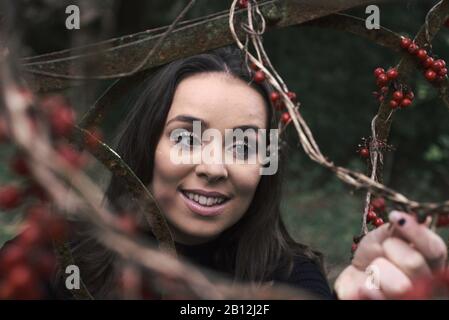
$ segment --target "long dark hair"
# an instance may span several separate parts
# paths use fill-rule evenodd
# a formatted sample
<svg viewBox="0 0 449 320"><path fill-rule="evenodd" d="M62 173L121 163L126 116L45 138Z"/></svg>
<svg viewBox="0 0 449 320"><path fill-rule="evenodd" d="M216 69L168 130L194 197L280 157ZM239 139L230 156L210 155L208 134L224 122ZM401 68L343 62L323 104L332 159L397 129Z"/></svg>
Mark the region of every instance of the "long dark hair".
<svg viewBox="0 0 449 320"><path fill-rule="evenodd" d="M265 100L268 118L267 128L277 128L274 110L269 98L270 88L267 84L255 84L239 50L234 47L226 47L206 53L175 61L163 67L154 74L143 81L137 90L138 96L124 121L115 150L136 174L145 185L149 185L153 174L155 150L163 130L176 88L182 80L195 74L210 72L223 72L245 81L261 94ZM280 206L281 200L283 155L280 151L279 169L275 175L262 175L250 207L240 220L220 235L219 239L223 244L216 253L217 265L223 266L238 280L261 282L269 280L273 273L282 270L286 278L291 271L295 254L305 256L317 264L324 271L321 254L311 250L308 246L296 243L288 233L281 217ZM82 233L73 249L73 255L82 272L84 282L95 296L106 297L111 289L114 273L113 262L117 257L100 246L88 233ZM125 211L127 192L126 185L120 177L113 176L104 196L117 211Z"/></svg>

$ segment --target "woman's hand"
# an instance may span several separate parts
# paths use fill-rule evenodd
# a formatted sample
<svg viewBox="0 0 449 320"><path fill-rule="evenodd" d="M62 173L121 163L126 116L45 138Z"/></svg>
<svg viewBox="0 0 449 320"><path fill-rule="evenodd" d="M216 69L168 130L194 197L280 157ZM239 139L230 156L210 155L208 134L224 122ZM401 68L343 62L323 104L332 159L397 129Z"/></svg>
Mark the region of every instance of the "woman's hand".
<svg viewBox="0 0 449 320"><path fill-rule="evenodd" d="M447 267L447 249L444 241L424 224L419 224L413 216L397 211L392 211L389 216L390 223L384 225L368 233L359 244L351 264L340 274L335 283L335 289L339 299L359 299L363 298L374 299L389 299L397 297L410 289L412 285L412 280L424 276L429 276L433 273Z"/></svg>

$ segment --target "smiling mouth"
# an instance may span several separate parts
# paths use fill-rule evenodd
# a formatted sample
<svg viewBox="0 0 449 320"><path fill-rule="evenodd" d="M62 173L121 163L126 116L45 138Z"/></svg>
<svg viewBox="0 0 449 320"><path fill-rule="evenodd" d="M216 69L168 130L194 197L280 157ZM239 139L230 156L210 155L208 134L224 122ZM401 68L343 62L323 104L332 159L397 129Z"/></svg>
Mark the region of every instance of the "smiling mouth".
<svg viewBox="0 0 449 320"><path fill-rule="evenodd" d="M203 195L196 193L184 190L180 190L181 192L185 197L198 204L205 207L213 207L221 205L229 201L229 198L222 196L216 196L212 197Z"/></svg>

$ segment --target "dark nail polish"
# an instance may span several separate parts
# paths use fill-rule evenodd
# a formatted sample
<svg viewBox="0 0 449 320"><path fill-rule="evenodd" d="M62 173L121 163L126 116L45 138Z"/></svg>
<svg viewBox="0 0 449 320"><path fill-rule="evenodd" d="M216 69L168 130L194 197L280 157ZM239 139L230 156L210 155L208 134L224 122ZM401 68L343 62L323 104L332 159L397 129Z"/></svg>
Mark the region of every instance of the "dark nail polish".
<svg viewBox="0 0 449 320"><path fill-rule="evenodd" d="M399 220L398 221L399 226L403 226L406 222L406 219L404 218L402 218Z"/></svg>

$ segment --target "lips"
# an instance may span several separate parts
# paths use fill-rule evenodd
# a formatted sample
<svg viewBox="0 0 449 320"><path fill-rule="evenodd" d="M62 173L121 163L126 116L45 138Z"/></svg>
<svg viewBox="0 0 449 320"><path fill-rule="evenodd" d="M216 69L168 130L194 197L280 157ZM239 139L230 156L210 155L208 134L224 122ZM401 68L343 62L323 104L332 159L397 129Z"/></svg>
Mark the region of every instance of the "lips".
<svg viewBox="0 0 449 320"><path fill-rule="evenodd" d="M217 192L208 192L201 190L179 190L180 193L187 207L193 212L203 216L215 216L221 214L229 201L231 197L229 197Z"/></svg>

